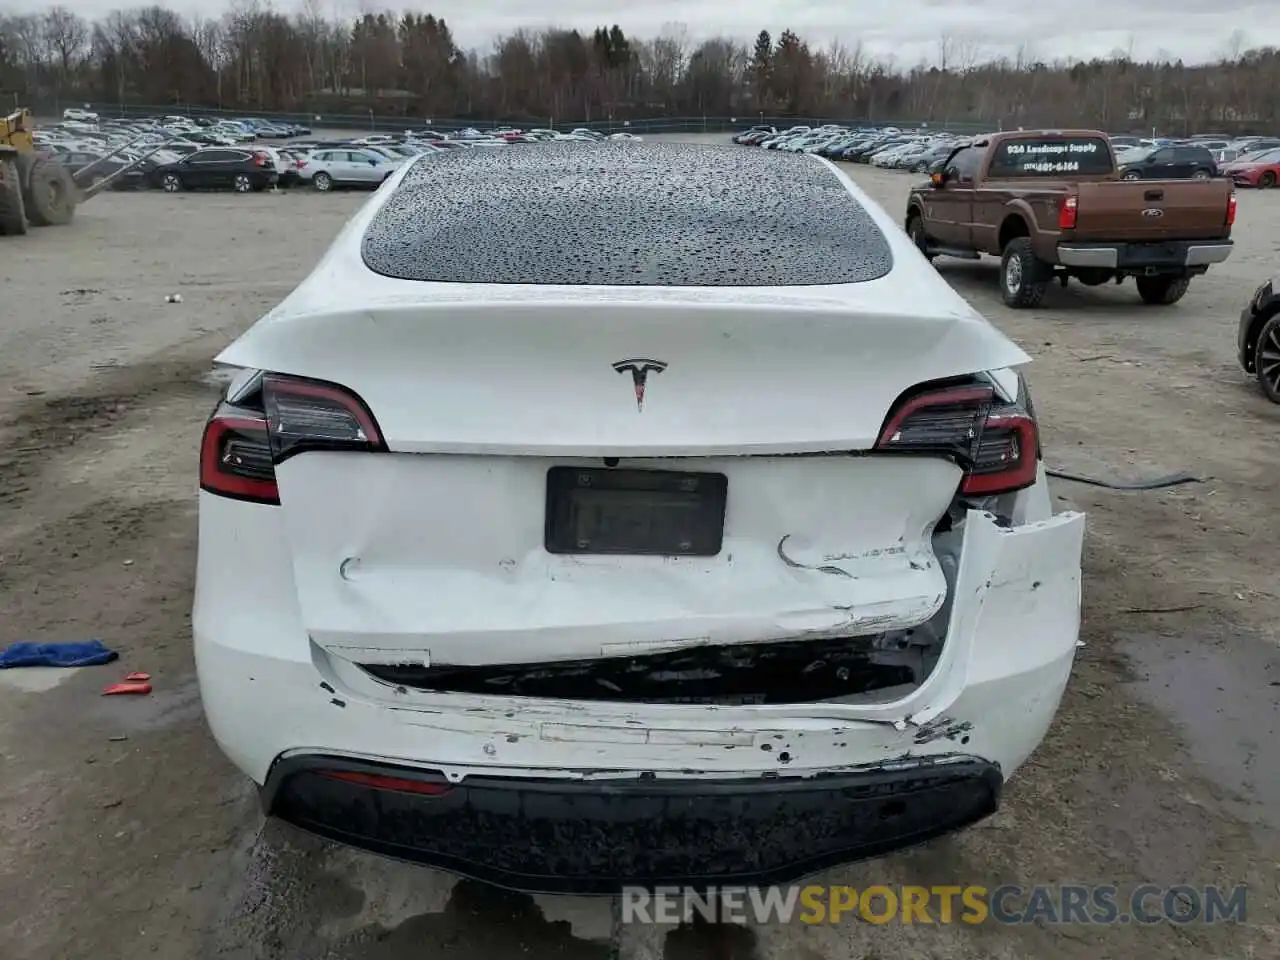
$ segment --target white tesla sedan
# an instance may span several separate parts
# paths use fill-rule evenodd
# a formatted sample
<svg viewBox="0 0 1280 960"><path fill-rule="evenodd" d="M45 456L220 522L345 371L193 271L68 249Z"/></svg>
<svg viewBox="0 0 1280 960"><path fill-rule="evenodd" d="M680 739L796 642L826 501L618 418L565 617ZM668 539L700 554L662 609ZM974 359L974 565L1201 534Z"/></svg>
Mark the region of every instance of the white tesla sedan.
<svg viewBox="0 0 1280 960"><path fill-rule="evenodd" d="M602 892L624 883L768 883L914 843L977 821L996 809L1003 784L1044 737L1068 679L1078 638L1083 515L1051 512L1034 413L1018 366L1029 358L956 295L887 216L836 167L816 157L710 146L615 142L452 153L404 164L347 224L310 277L217 358L241 369L203 434L194 638L204 709L220 747L259 786L268 813L345 843L523 889Z"/></svg>

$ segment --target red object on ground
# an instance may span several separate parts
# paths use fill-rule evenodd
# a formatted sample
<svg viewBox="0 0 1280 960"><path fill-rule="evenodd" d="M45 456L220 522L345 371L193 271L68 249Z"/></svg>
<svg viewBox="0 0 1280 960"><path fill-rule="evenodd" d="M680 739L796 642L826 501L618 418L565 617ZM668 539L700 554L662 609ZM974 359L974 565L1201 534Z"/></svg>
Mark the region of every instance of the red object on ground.
<svg viewBox="0 0 1280 960"><path fill-rule="evenodd" d="M152 686L149 682L141 681L127 681L108 686L103 691L102 695L145 695L152 692Z"/></svg>

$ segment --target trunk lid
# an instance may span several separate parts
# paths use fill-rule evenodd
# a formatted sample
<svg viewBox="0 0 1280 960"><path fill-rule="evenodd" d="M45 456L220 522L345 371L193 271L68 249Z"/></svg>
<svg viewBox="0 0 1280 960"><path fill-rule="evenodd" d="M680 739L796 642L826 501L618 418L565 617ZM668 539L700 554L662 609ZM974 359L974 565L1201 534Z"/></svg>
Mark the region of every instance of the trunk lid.
<svg viewBox="0 0 1280 960"><path fill-rule="evenodd" d="M792 302L780 291L774 303L708 303L675 297L638 302L579 299L414 303L349 312L270 318L256 325L217 358L219 362L332 381L357 393L371 409L392 452L574 456L696 456L865 450L873 444L894 399L915 383L1021 364L1028 358L1018 347L976 315L906 316L882 304L867 312Z"/></svg>
<svg viewBox="0 0 1280 960"><path fill-rule="evenodd" d="M339 657L370 664L510 664L657 653L702 644L731 644L872 634L923 624L942 607L948 580L931 548L931 531L955 495L962 471L942 458L857 455L872 446L896 397L917 383L1019 364L1024 353L976 315L905 316L871 293L849 293L842 307L774 290L769 304L741 294L736 302L705 302L695 293L653 293L648 302L542 295L525 288L484 301L383 304L362 312L267 318L218 358L223 362L332 381L358 393L375 416L390 453L306 452L288 459L275 470L301 614L312 640ZM720 550L709 556L563 554L548 550L551 468L601 469L610 467L721 475L727 483ZM648 364L645 390L636 389L636 372ZM861 312L846 300L867 297Z"/></svg>
<svg viewBox="0 0 1280 960"><path fill-rule="evenodd" d="M1070 235L1072 240L1139 241L1214 239L1227 237L1230 231L1226 224L1228 203L1233 187L1228 179L1216 179L1205 182L1184 180L1079 182L1075 188L1079 196L1077 225Z"/></svg>

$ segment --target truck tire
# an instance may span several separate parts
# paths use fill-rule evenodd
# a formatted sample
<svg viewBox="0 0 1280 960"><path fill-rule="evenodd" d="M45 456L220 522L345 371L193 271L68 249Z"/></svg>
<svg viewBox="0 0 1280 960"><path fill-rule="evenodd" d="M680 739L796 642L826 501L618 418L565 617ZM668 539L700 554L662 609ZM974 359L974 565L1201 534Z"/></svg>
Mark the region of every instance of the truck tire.
<svg viewBox="0 0 1280 960"><path fill-rule="evenodd" d="M1030 239L1026 237L1015 237L1004 247L1001 263L1000 283L1003 302L1012 308L1026 308L1038 306L1051 278L1046 265L1035 257Z"/></svg>
<svg viewBox="0 0 1280 960"><path fill-rule="evenodd" d="M0 163L3 168L0 172L0 233L6 236L24 235L27 231L27 224L17 163L10 159L2 159Z"/></svg>
<svg viewBox="0 0 1280 960"><path fill-rule="evenodd" d="M1138 292L1144 303L1150 305L1170 305L1179 301L1188 290L1190 277L1181 276L1160 275L1136 277L1136 284Z"/></svg>
<svg viewBox="0 0 1280 960"><path fill-rule="evenodd" d="M925 233L921 217L917 214L913 214L908 221L906 232L918 250L931 262L935 256L929 252L927 237Z"/></svg>
<svg viewBox="0 0 1280 960"><path fill-rule="evenodd" d="M46 158L36 158L25 172L23 179L24 204L31 224L38 227L67 224L73 219L76 201L76 193L73 181L65 167L53 160Z"/></svg>

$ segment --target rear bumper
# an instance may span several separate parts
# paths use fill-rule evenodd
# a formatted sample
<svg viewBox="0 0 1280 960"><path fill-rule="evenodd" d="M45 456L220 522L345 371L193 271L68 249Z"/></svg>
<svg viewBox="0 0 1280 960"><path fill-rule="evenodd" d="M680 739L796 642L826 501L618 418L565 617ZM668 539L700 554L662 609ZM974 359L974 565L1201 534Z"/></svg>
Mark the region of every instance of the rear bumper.
<svg viewBox="0 0 1280 960"><path fill-rule="evenodd" d="M1072 668L1079 628L1082 514L1050 515L1044 478L1027 495L1027 515L1009 527L975 511L966 520L945 644L937 666L923 683L895 701L850 700L714 707L429 692L380 683L351 662L310 640L297 605L291 554L278 509L201 494L199 554L193 629L201 695L211 732L229 758L261 787L271 814L342 842L528 889L599 889L618 882L701 881L770 882L901 847L969 824L995 810L1000 786L1037 747L1053 719ZM445 782L451 789L434 798L319 777L317 766Z"/></svg>
<svg viewBox="0 0 1280 960"><path fill-rule="evenodd" d="M1139 272L1162 272L1207 266L1225 261L1232 252L1234 242L1229 239L1208 241L1170 241L1154 243L1113 243L1059 244L1057 248L1058 262L1063 266L1083 268L1096 268Z"/></svg>
<svg viewBox="0 0 1280 960"><path fill-rule="evenodd" d="M268 813L313 833L380 854L437 867L499 885L532 892L608 894L625 885L764 885L787 882L828 867L887 853L974 823L996 810L1003 782L999 769L990 763L960 754L875 770L816 778L776 778L580 781L480 776L452 786L440 772L315 756L298 756L276 763L260 796ZM343 775L359 780L378 775L408 780L385 789L338 778ZM414 793L414 784L441 793Z"/></svg>

